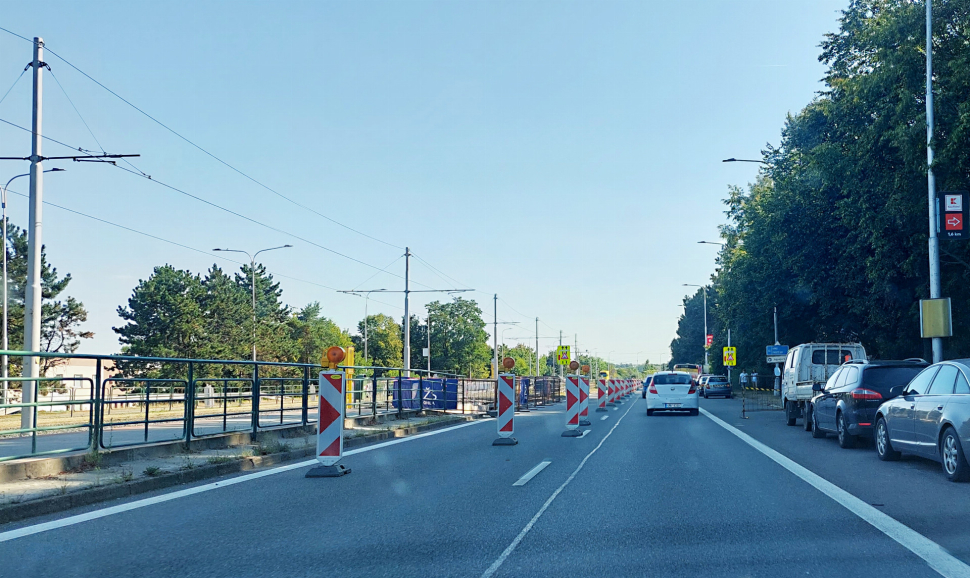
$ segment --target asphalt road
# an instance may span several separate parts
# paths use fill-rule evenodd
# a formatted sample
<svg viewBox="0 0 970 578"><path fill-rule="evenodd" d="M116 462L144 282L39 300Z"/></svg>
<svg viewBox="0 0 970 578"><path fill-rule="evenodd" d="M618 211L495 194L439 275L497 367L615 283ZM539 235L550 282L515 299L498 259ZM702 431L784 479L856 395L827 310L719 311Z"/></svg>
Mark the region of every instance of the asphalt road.
<svg viewBox="0 0 970 578"><path fill-rule="evenodd" d="M225 479L224 486L187 495L160 492L147 500L171 499L84 521L68 518L126 503L118 502L0 527L0 575L22 578L37 576L197 576L201 577L278 576L637 576L938 576L927 561L840 503L705 415L646 416L639 394L607 416L591 412L590 433L581 438L563 438L563 406L516 415L517 447L493 447L494 419L357 453L342 460L354 473L336 479L305 479L309 465L294 464L273 474ZM896 464L879 462L870 448L842 451L833 440L815 440L800 428L786 427L779 412L763 413L742 421L737 400L702 400L703 408L848 492L882 511L942 546L957 559L934 547L921 551L950 577L969 572L970 486L948 483L935 464L912 458ZM551 462L524 485L512 485L541 462ZM19 529L44 530L17 538L11 533ZM907 545L908 530L894 534Z"/></svg>

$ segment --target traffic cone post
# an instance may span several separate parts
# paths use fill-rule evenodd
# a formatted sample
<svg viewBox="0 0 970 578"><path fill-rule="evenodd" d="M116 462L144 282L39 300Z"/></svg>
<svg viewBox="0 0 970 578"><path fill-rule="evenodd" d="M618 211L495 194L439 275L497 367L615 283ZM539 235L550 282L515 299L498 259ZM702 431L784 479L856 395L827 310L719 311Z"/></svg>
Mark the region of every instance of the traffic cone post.
<svg viewBox="0 0 970 578"><path fill-rule="evenodd" d="M595 411L598 412L608 412L607 404L609 399L608 391L607 380L603 379L599 379L597 383L598 387L598 406Z"/></svg>
<svg viewBox="0 0 970 578"><path fill-rule="evenodd" d="M562 437L579 437L584 434L578 430L579 423L580 401L580 375L566 375L566 431L562 433ZM579 368L579 364L575 360L569 364L570 369L574 371Z"/></svg>
<svg viewBox="0 0 970 578"><path fill-rule="evenodd" d="M518 444L516 439L512 436L514 432L515 394L515 374L499 374L498 379L498 405L497 424L498 438L493 441L493 446L509 446ZM514 359L505 357L503 364L507 370L514 367Z"/></svg>

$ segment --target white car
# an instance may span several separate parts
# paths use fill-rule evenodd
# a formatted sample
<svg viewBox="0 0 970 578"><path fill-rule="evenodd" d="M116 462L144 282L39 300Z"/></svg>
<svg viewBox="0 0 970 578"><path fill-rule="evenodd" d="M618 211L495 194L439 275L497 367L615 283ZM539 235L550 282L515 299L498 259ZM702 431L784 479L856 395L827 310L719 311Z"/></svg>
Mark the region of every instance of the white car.
<svg viewBox="0 0 970 578"><path fill-rule="evenodd" d="M652 382L647 390L647 416L652 415L656 411L687 411L692 415L699 415L699 396L698 389L691 374L685 372L665 371L654 374Z"/></svg>

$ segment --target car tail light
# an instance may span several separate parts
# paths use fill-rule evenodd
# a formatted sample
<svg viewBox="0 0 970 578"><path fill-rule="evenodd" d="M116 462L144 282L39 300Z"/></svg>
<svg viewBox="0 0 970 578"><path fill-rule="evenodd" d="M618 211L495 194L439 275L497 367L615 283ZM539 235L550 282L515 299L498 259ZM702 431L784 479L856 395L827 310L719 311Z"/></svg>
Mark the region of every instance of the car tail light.
<svg viewBox="0 0 970 578"><path fill-rule="evenodd" d="M851 391L851 395L853 399L862 400L880 400L884 397L878 392L862 388Z"/></svg>
<svg viewBox="0 0 970 578"><path fill-rule="evenodd" d="M688 394L694 394L696 391L696 385L695 385L692 383L690 388L688 392Z"/></svg>
<svg viewBox="0 0 970 578"><path fill-rule="evenodd" d="M648 389L648 392L652 394L658 394L658 392L654 384L652 382Z"/></svg>

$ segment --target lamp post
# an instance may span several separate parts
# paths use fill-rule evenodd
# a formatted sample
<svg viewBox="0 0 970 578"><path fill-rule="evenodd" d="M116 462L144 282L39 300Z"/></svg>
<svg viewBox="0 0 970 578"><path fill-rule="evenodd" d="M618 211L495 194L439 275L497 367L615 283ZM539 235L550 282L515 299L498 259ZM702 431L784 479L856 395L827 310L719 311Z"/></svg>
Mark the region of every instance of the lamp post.
<svg viewBox="0 0 970 578"><path fill-rule="evenodd" d="M251 266L251 279L252 297L253 319L253 332L252 361L256 363L256 304L255 273L255 259L260 253L280 249L293 247L288 244L281 246L262 249L251 255L247 251L227 248L216 248L212 251L225 252L236 252L245 254L250 258Z"/></svg>
<svg viewBox="0 0 970 578"><path fill-rule="evenodd" d="M350 294L360 296L363 292L365 300L364 334L364 358L368 360L368 327L369 323L368 316L368 302L370 293L375 292L386 292L388 289L376 289L372 290L360 291L349 290L337 291L341 293Z"/></svg>
<svg viewBox="0 0 970 578"><path fill-rule="evenodd" d="M705 373L708 372L709 362L709 353L707 343L708 328L707 321L707 309L706 286L691 284L682 284L686 287L697 287L702 288L704 299L704 369Z"/></svg>
<svg viewBox="0 0 970 578"><path fill-rule="evenodd" d="M7 191L11 183L17 178L29 176L30 172L14 176L8 180L0 193L0 207L2 207L2 229L3 247L2 268L3 302L2 321L3 325L2 334L2 347L4 351L8 350L8 307L9 303L8 296L7 253L7 216L6 212L7 202ZM2 357L2 376L3 380L1 404L7 404L8 376L8 357L5 353ZM42 172L62 172L66 169L52 168Z"/></svg>
<svg viewBox="0 0 970 578"><path fill-rule="evenodd" d="M745 159L738 159L734 157L722 160L722 162L743 162L758 163L768 165L769 163L765 161L761 160Z"/></svg>

